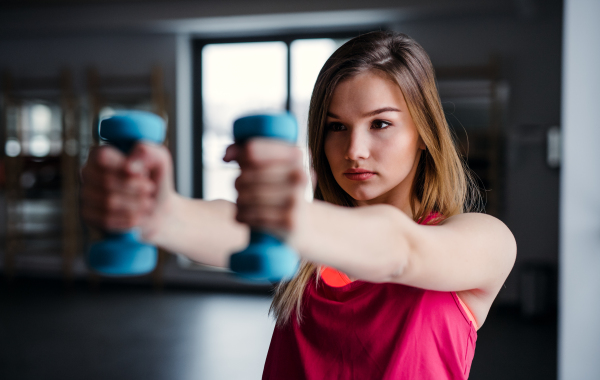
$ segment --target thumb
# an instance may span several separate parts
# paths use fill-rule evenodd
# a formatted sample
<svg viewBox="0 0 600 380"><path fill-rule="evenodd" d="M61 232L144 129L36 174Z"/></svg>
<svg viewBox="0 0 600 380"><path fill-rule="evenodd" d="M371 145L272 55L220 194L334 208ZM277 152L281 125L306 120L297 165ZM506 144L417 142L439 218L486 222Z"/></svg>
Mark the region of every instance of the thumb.
<svg viewBox="0 0 600 380"><path fill-rule="evenodd" d="M236 161L240 153L240 146L237 144L232 144L227 147L225 155L222 159L226 162Z"/></svg>

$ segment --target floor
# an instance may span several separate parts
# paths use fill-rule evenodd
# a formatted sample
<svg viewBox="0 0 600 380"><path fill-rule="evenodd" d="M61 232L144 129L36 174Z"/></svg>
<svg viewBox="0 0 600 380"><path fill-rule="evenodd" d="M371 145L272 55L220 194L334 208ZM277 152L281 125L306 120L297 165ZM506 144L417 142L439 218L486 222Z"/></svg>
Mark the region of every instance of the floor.
<svg viewBox="0 0 600 380"><path fill-rule="evenodd" d="M86 282L76 283L67 289L61 282L50 280L18 279L9 287L0 277L0 379L9 380L49 379L174 380L185 379L236 380L260 379L273 325L268 313L270 298L268 294L227 293L190 288L169 288L158 292L143 286L104 284L94 291ZM479 334L476 353L469 379L527 379L556 379L556 320L552 319L536 323L524 322L514 310L498 309L493 311Z"/></svg>

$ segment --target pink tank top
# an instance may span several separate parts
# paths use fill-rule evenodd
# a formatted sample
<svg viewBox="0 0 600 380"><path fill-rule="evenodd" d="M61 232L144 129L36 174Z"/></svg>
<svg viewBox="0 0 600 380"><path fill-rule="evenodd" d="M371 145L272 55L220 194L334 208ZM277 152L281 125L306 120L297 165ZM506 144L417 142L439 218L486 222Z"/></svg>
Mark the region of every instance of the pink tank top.
<svg viewBox="0 0 600 380"><path fill-rule="evenodd" d="M467 379L474 354L477 332L454 292L440 292L421 289L393 283L371 283L358 280L341 287L333 287L320 280L316 286L314 277L308 282L304 295L303 321L298 325L294 312L286 326L275 328L264 368L263 379L417 379L422 380Z"/></svg>

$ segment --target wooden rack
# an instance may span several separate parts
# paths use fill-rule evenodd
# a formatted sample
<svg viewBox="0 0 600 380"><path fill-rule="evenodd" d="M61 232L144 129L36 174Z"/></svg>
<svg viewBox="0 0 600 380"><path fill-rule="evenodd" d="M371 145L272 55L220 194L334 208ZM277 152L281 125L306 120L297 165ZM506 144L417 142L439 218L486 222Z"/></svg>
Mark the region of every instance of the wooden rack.
<svg viewBox="0 0 600 380"><path fill-rule="evenodd" d="M70 280L73 275L73 263L80 250L81 226L78 207L79 133L79 126L77 122L77 104L73 89L72 76L68 69L63 69L58 76L49 78L13 78L9 72L4 73L2 91L3 98L2 115L2 132L0 139L0 145L3 149L0 155L5 171L4 191L6 206L5 210L6 222L5 250L4 265L7 278L12 279L15 274L18 257L22 255L57 255L56 249L43 244L36 246L31 243L42 243L56 240L58 234L62 261L62 271L65 279ZM23 151L8 155L6 151L6 142L12 140L24 147L23 108L32 103L49 104L59 108L61 114L60 127L60 152L40 157L35 157ZM32 216L32 207L27 207L27 202L31 202L31 194L23 184L23 179L32 177L40 167L56 171L58 181L48 185L44 197L55 208L60 219L58 228L54 224L57 220L47 220L39 231L28 231L25 227L27 222Z"/></svg>

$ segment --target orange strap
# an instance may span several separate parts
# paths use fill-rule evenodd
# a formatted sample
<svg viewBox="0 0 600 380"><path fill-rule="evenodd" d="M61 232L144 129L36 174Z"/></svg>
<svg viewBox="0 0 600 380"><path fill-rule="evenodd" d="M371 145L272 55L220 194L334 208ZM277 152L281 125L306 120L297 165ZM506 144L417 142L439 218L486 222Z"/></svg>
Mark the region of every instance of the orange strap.
<svg viewBox="0 0 600 380"><path fill-rule="evenodd" d="M478 327L478 325L473 315L470 310L467 306L457 294L457 299L458 297L459 302L465 311L469 319L473 324L473 325L477 331Z"/></svg>
<svg viewBox="0 0 600 380"><path fill-rule="evenodd" d="M347 275L333 268L322 266L321 269L321 277L326 284L335 287L341 287L346 285L352 282Z"/></svg>

